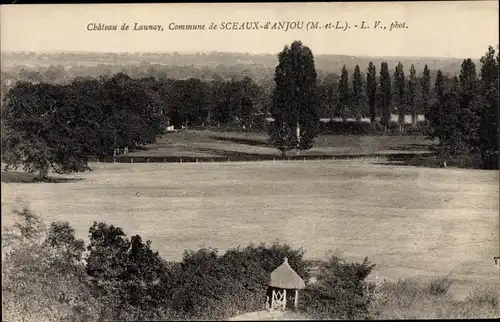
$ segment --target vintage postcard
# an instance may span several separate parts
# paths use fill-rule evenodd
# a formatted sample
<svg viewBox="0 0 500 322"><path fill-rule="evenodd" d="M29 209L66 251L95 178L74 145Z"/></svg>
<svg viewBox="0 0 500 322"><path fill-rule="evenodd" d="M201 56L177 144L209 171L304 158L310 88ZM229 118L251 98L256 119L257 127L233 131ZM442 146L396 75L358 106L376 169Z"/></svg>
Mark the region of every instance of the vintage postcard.
<svg viewBox="0 0 500 322"><path fill-rule="evenodd" d="M1 86L2 300L2 318L7 321L112 320L205 320L499 318L500 281L498 118L499 93L498 1L374 2L3 5L0 11Z"/></svg>

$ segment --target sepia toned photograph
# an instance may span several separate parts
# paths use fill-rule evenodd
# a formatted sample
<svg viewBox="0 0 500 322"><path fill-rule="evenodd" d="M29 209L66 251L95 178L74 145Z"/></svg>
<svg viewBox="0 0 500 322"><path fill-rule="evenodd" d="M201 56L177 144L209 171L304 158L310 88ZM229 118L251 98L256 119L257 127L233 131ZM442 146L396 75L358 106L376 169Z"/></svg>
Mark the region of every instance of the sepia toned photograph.
<svg viewBox="0 0 500 322"><path fill-rule="evenodd" d="M1 85L2 321L102 321L451 319L500 317L499 111L499 1L372 2L101 4L1 5L0 12Z"/></svg>

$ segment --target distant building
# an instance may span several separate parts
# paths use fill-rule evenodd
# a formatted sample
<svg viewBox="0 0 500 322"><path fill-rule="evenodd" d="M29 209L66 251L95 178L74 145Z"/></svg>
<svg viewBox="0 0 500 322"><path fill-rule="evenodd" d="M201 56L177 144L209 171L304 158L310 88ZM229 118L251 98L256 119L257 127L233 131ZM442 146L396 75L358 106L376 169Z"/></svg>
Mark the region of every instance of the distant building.
<svg viewBox="0 0 500 322"><path fill-rule="evenodd" d="M345 121L341 118L337 117L333 118L320 118L320 122L323 123L327 123L331 121L335 122L336 123L344 122ZM399 117L397 114L391 114L391 117L389 121L391 123L398 123ZM412 124L412 116L410 115L405 115L404 118L404 123L407 124ZM425 121L425 115L421 114L417 115L417 122L420 123ZM364 122L369 123L371 122L369 118L361 118L361 122L366 123ZM355 122L357 121L353 118L346 118L347 123L348 122ZM275 120L271 117L267 117L265 120L268 122L272 122ZM380 116L379 116L375 118L375 120L380 122L381 118Z"/></svg>

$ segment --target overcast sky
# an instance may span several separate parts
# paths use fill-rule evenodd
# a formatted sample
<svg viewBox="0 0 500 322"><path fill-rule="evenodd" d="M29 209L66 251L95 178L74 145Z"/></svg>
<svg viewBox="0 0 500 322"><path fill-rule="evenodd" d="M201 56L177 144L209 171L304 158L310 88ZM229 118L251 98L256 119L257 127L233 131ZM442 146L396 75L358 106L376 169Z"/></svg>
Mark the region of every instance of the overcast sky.
<svg viewBox="0 0 500 322"><path fill-rule="evenodd" d="M0 10L0 37L2 51L50 51L151 52L155 51L172 52L208 52L213 51L263 53L275 54L294 40L300 40L316 54L338 54L362 56L406 56L476 58L482 56L490 45L497 46L499 37L498 20L498 1L461 1L457 2L438 1L434 2L376 3L326 3L196 4L68 5L1 5ZM295 31L263 30L233 31L222 30L188 31L168 31L169 24L206 24L230 21L242 22L257 21L262 25L267 21L319 21L321 25L338 20L360 25L363 20L372 28L376 20L389 27L392 21L404 22L408 28L390 31L379 29L360 30L353 27L346 31L327 30ZM120 26L124 22L146 24L162 24L164 32L116 31L87 31L87 24L92 23L116 24Z"/></svg>

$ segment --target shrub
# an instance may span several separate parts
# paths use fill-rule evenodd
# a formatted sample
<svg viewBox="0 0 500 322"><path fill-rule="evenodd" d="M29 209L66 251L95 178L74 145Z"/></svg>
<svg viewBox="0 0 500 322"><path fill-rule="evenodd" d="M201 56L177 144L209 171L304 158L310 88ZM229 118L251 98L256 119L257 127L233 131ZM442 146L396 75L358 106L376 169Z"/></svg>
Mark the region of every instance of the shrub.
<svg viewBox="0 0 500 322"><path fill-rule="evenodd" d="M300 305L300 309L316 319L361 319L369 317L369 307L373 298L375 285L365 281L375 266L369 262L367 258L361 263L349 263L339 258L338 256L332 255L327 262L321 264L317 278L317 282L305 290L303 298Z"/></svg>
<svg viewBox="0 0 500 322"><path fill-rule="evenodd" d="M248 254L248 256L260 264L265 271L269 274L276 268L283 263L284 257L288 257L288 262L292 269L294 269L300 277L307 281L310 278L312 266L310 262L304 259L305 251L302 249L293 249L289 244L280 244L279 242L275 242L269 245L262 243L257 246L255 245L250 245L242 249L241 252Z"/></svg>
<svg viewBox="0 0 500 322"><path fill-rule="evenodd" d="M219 255L217 249L202 249L196 252L191 251L185 252L183 260L177 268L177 272L173 278L176 282L173 292L173 306L175 310L182 312L187 319L225 319L231 316L263 309L265 302L266 292L271 272L282 263L285 256L289 258L289 263L301 276L305 277L309 274L307 262L303 260L303 251L291 249L290 245L275 243L268 246L262 243L258 246L252 245L243 248L239 247L227 250L223 255Z"/></svg>
<svg viewBox="0 0 500 322"><path fill-rule="evenodd" d="M450 283L450 276L444 276L427 282L411 279L384 282L379 288L378 295L372 303L371 308L372 315L378 319L439 319L444 318L448 319L465 318L486 318L499 317L498 302L494 300L498 298L498 289L488 288L478 288L472 292L466 300L454 300L452 296L445 291Z"/></svg>
<svg viewBox="0 0 500 322"><path fill-rule="evenodd" d="M498 312L499 306L499 299L500 289L497 284L496 290L494 287L482 288L484 289L477 288L473 289L469 295L467 296L466 301L472 304L479 306L483 306L490 307Z"/></svg>
<svg viewBox="0 0 500 322"><path fill-rule="evenodd" d="M449 275L442 277L438 277L431 280L429 284L429 290L430 294L435 295L442 295L446 294L453 283L453 281L451 280Z"/></svg>
<svg viewBox="0 0 500 322"><path fill-rule="evenodd" d="M2 236L8 243L9 247L5 254L2 265L2 295L3 318L7 320L28 320L37 321L58 320L62 321L81 320L96 320L99 304L92 296L86 282L86 275L83 267L78 261L82 258L68 256L62 248L69 249L71 240L80 245L80 241L75 239L71 229L67 231L63 239L57 230L51 229L46 235L46 229L39 217L28 209L14 212L22 218L10 229L6 230ZM53 247L51 241L60 240L59 247ZM52 225L66 227L64 223Z"/></svg>
<svg viewBox="0 0 500 322"><path fill-rule="evenodd" d="M169 265L158 254L150 249L150 241L143 243L140 236L133 236L129 241L122 229L118 227L95 222L89 231L90 237L90 242L87 248L89 252L86 269L89 278L92 291L95 297L105 305L100 314L101 318L118 320L129 319L137 319L142 320L163 318L168 313L169 301L168 295L170 290L169 283L165 281L169 271Z"/></svg>

